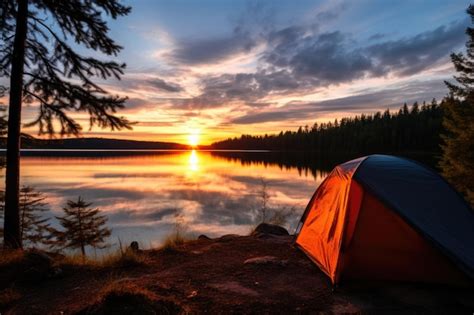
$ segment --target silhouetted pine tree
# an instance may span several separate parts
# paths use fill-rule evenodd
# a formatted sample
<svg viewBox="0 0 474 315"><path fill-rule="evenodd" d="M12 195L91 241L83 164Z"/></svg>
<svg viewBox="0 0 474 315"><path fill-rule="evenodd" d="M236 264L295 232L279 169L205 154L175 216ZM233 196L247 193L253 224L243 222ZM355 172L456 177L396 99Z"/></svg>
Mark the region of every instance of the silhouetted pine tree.
<svg viewBox="0 0 474 315"><path fill-rule="evenodd" d="M19 204L19 159L21 124L21 109L23 103L36 103L38 107L38 117L29 126L38 125L40 134L54 134L58 125L60 135L78 135L83 127L70 116L69 112L83 112L89 115L90 125L113 129L130 128L130 123L125 118L115 116L116 111L124 107L125 98L111 95L93 81L94 77L105 79L112 77L119 79L126 65L78 54L70 44L80 45L103 54L116 56L122 48L108 36L107 15L114 19L130 13L130 7L121 5L118 0L73 0L61 1L39 0L1 0L0 5L0 76L9 77L9 106L7 152L5 216L4 225L5 231L4 242L6 247L21 248Z"/></svg>
<svg viewBox="0 0 474 315"><path fill-rule="evenodd" d="M95 248L102 248L106 247L105 239L111 235L111 230L106 227L107 217L100 214L100 210L96 208L90 208L91 203L87 203L80 197L78 197L77 201L68 200L66 207L63 208L64 216L56 217L65 231L56 231L57 241L61 248L67 248L80 249L84 259L86 254L85 249L87 245Z"/></svg>
<svg viewBox="0 0 474 315"><path fill-rule="evenodd" d="M50 209L46 208L46 203L43 202L45 198L42 193L29 186L23 186L20 190L20 225L21 239L28 244L32 245L41 244L39 243L47 244L51 236L50 234L51 228L48 222L50 218L44 218L42 214Z"/></svg>
<svg viewBox="0 0 474 315"><path fill-rule="evenodd" d="M445 99L443 109L445 113L443 121L443 124L447 132L443 136L443 140L442 149L443 153L440 165L442 169L443 176L455 187L466 196L472 207L474 207L474 28L468 26L466 33L469 37L466 46L466 54L460 53L451 55L451 59L458 74L459 75L454 77L458 85L449 82L445 82L450 91L450 95ZM467 11L471 18L471 22L474 23L474 6L470 5Z"/></svg>
<svg viewBox="0 0 474 315"><path fill-rule="evenodd" d="M32 186L22 186L20 190L20 233L22 241L28 245L33 246L41 244L49 245L53 236L52 231L54 230L50 227L49 218L44 217L44 213L48 211L47 204L43 202L45 198L41 192L37 191ZM0 205L3 213L4 205L4 192L1 192L0 197Z"/></svg>

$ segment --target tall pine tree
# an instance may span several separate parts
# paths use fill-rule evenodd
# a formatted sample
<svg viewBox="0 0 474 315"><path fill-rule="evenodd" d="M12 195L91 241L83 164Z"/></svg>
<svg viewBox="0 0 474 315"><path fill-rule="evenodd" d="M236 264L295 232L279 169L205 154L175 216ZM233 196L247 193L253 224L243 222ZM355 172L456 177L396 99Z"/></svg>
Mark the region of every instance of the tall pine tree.
<svg viewBox="0 0 474 315"><path fill-rule="evenodd" d="M444 177L463 194L474 208L474 28L468 26L466 33L469 37L466 46L466 54L460 53L451 55L451 59L458 75L454 77L458 84L445 82L450 91L449 96L444 100L443 105L444 114L443 123L447 133L443 135L443 140L442 149L443 153L440 165ZM471 23L474 23L474 6L470 5L467 11L471 18Z"/></svg>
<svg viewBox="0 0 474 315"><path fill-rule="evenodd" d="M21 248L19 204L19 191L20 165L19 160L21 125L21 109L23 103L35 103L38 107L38 116L29 125L38 125L40 134L54 135L58 130L61 135L78 135L83 127L71 117L70 112L83 112L89 115L90 126L114 129L130 128L130 123L124 118L115 115L116 111L124 107L125 98L111 95L93 81L94 77L105 79L112 77L119 79L126 65L82 55L74 50L72 43L103 54L116 56L122 48L109 37L106 17L116 18L130 13L130 7L120 4L118 0L71 0L63 1L41 0L1 0L0 7L0 75L9 78L9 107L6 170L6 190L4 232L4 246L11 248Z"/></svg>
<svg viewBox="0 0 474 315"><path fill-rule="evenodd" d="M100 210L96 208L89 208L93 204L85 202L81 197L78 197L77 201L67 200L67 206L63 208L64 216L57 217L64 230L56 232L57 236L57 242L64 248L80 249L84 259L86 255L85 247L90 246L96 248L104 248L106 245L105 239L110 236L111 230L106 227L107 217L100 214Z"/></svg>

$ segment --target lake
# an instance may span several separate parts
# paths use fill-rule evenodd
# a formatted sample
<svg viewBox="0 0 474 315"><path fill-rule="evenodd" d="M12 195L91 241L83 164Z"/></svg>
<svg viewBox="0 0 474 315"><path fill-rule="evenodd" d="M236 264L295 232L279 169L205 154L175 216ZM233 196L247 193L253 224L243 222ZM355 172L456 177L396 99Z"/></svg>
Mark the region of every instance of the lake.
<svg viewBox="0 0 474 315"><path fill-rule="evenodd" d="M21 180L23 185L29 185L44 193L50 208L50 216L60 215L63 207L68 199L76 199L80 196L102 210L109 218L108 224L113 232L109 242L116 246L120 240L125 245L136 239L144 249L158 245L176 229L177 225L191 235L205 234L212 237L230 233L247 234L261 219L262 189L269 195L268 208L279 209L284 212L295 209L286 221L286 227L293 231L299 218L314 191L333 165L325 165L301 154L292 155L275 152L241 151L79 151L70 150L60 151L30 150L22 153L21 166ZM53 225L57 226L56 220L52 218Z"/></svg>

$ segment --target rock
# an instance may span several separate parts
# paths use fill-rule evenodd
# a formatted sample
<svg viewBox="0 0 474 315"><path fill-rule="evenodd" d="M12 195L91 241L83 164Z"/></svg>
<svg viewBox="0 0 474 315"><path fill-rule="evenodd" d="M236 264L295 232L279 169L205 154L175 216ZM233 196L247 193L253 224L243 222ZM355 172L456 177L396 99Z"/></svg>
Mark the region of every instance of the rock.
<svg viewBox="0 0 474 315"><path fill-rule="evenodd" d="M53 264L53 260L51 257L44 253L39 251L27 251L26 253L25 251L24 262L25 264L35 266L42 266L49 267Z"/></svg>
<svg viewBox="0 0 474 315"><path fill-rule="evenodd" d="M244 261L244 264L263 265L267 265L269 264L281 266L285 266L289 263L288 262L287 260L281 260L274 256L260 256L258 257L250 258Z"/></svg>
<svg viewBox="0 0 474 315"><path fill-rule="evenodd" d="M133 252L138 252L140 251L139 247L139 243L136 241L132 241L129 247L129 249Z"/></svg>
<svg viewBox="0 0 474 315"><path fill-rule="evenodd" d="M225 242L233 240L236 238L240 237L240 235L234 234L227 234L225 235L224 235L219 238L218 239L219 242Z"/></svg>
<svg viewBox="0 0 474 315"><path fill-rule="evenodd" d="M58 267L54 267L51 271L50 274L50 278L58 278L62 277L64 273L62 269Z"/></svg>
<svg viewBox="0 0 474 315"><path fill-rule="evenodd" d="M25 253L23 262L24 270L21 276L21 280L27 282L38 282L43 280L48 277L52 274L54 274L54 270L53 265L54 261L51 257L44 253L39 251L29 251Z"/></svg>
<svg viewBox="0 0 474 315"><path fill-rule="evenodd" d="M206 235L202 234L200 235L199 235L197 239L200 240L211 240L211 238Z"/></svg>
<svg viewBox="0 0 474 315"><path fill-rule="evenodd" d="M259 233L252 233L252 236L256 237L254 238L262 239L266 240L271 239L271 240L279 238L280 236L275 235L271 234Z"/></svg>
<svg viewBox="0 0 474 315"><path fill-rule="evenodd" d="M287 236L289 235L288 231L284 228L280 226L266 223L260 223L255 229L252 233L253 237L259 234L267 234L281 236Z"/></svg>

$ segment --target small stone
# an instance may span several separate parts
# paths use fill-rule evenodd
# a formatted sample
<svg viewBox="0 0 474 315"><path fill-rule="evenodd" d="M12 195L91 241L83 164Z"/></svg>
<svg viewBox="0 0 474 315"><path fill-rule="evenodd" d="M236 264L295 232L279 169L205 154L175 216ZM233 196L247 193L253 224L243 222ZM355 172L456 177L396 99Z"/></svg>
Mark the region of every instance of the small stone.
<svg viewBox="0 0 474 315"><path fill-rule="evenodd" d="M211 238L206 235L202 234L200 235L199 235L197 239L200 240L211 240Z"/></svg>
<svg viewBox="0 0 474 315"><path fill-rule="evenodd" d="M223 242L225 242L233 240L239 237L239 235L235 234L228 234L221 236L218 240L218 241Z"/></svg>
<svg viewBox="0 0 474 315"><path fill-rule="evenodd" d="M132 241L129 247L129 249L133 252L138 252L140 250L139 247L139 243L136 241Z"/></svg>
<svg viewBox="0 0 474 315"><path fill-rule="evenodd" d="M258 257L250 258L244 261L244 264L264 265L271 264L281 266L286 266L288 263L288 261L279 259L277 257L271 256L260 256Z"/></svg>
<svg viewBox="0 0 474 315"><path fill-rule="evenodd" d="M58 267L54 267L51 271L50 274L50 278L59 278L63 275L63 271L62 269Z"/></svg>
<svg viewBox="0 0 474 315"><path fill-rule="evenodd" d="M280 226L266 223L260 223L255 229L252 233L253 236L256 236L260 234L266 234L282 236L285 235L289 235L288 231L284 228Z"/></svg>
<svg viewBox="0 0 474 315"><path fill-rule="evenodd" d="M43 280L48 277L52 270L54 262L52 258L45 253L39 251L33 250L35 251L29 251L25 253L23 264L24 264L24 270L20 276L21 280L27 282L32 283L39 282Z"/></svg>

